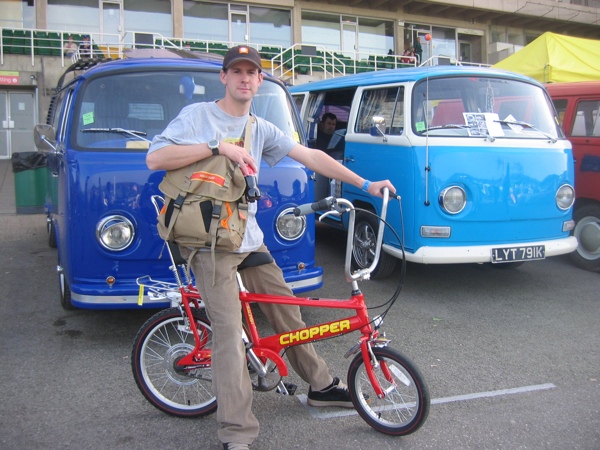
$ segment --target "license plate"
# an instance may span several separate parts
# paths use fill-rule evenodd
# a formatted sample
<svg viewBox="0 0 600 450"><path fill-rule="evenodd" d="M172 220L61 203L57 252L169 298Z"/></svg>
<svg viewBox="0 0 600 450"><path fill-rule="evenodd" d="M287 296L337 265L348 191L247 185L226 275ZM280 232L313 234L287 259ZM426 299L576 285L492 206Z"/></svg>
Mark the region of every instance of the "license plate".
<svg viewBox="0 0 600 450"><path fill-rule="evenodd" d="M539 245L537 246L511 247L512 248L493 248L491 253L492 263L503 263L519 261L538 260L545 259L545 245Z"/></svg>

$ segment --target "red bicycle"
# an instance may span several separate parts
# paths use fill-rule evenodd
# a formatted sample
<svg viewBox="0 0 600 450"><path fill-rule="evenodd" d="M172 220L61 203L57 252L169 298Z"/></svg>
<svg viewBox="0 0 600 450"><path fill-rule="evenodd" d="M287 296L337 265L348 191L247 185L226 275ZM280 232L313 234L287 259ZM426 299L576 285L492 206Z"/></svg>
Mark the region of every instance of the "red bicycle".
<svg viewBox="0 0 600 450"><path fill-rule="evenodd" d="M296 208L295 214L299 215L319 211L327 211L324 215L349 213L349 225L345 263L346 277L352 288L349 299L303 298L247 293L238 272L240 295L245 321L242 332L247 351L248 365L254 388L260 391L276 389L283 394L292 394L289 384L283 382L283 377L288 376L288 368L282 356L286 348L357 331L361 334L357 344L346 353L345 357L354 356L349 367L347 379L352 402L360 415L370 426L383 433L396 436L408 435L419 429L427 418L430 406L429 390L421 372L411 360L389 346L390 342L379 330L385 316L399 295L405 270L404 265L399 286L390 300L381 305L384 312L370 319L364 297L358 286L358 281L366 280L378 262L388 204L389 192L385 189L376 246L373 250L373 262L367 269L351 271L351 256L355 243L353 239L355 208L349 201L332 197ZM135 338L132 354L132 370L137 385L147 400L162 412L181 417L195 417L210 414L217 409L217 401L211 390L211 326L184 260L179 256L176 244L168 243L175 283L167 283L144 277L138 279L142 296L145 288L150 296L171 298L173 307L159 312L146 321ZM255 302L299 305L306 307L353 310L354 314L337 320L279 334L261 336L257 329L251 306ZM265 263L260 253L252 253L237 270ZM155 195L152 200L158 209L161 198Z"/></svg>

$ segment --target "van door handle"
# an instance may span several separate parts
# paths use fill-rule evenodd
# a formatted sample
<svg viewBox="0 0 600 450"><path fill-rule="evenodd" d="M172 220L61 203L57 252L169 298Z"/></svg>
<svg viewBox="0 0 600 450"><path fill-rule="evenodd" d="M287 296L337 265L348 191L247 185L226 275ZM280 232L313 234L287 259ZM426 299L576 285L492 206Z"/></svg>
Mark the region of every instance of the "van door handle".
<svg viewBox="0 0 600 450"><path fill-rule="evenodd" d="M355 162L355 160L351 157L344 157L344 162Z"/></svg>

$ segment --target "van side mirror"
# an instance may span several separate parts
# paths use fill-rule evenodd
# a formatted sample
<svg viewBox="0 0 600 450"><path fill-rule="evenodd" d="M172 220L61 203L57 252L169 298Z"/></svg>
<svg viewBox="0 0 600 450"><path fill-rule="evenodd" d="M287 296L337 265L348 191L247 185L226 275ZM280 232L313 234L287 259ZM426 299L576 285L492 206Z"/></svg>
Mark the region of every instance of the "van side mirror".
<svg viewBox="0 0 600 450"><path fill-rule="evenodd" d="M371 122L370 135L376 137L380 136L383 137L383 142L387 142L387 137L384 130L385 130L386 126L385 118L381 116L373 116Z"/></svg>
<svg viewBox="0 0 600 450"><path fill-rule="evenodd" d="M42 152L46 152L57 151L56 142L56 135L55 131L51 125L45 124L39 124L34 127L34 141L36 146L38 150Z"/></svg>

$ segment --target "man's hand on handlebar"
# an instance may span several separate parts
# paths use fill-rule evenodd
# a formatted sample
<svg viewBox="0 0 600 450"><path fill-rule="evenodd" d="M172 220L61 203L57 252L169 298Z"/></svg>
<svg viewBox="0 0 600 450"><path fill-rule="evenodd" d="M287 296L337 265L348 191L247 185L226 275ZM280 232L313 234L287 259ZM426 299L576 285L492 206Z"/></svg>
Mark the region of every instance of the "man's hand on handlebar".
<svg viewBox="0 0 600 450"><path fill-rule="evenodd" d="M390 197L396 198L396 190L392 183L388 180L383 180L381 181L371 182L367 190L368 193L374 196L383 197L383 188L388 188L390 193Z"/></svg>

